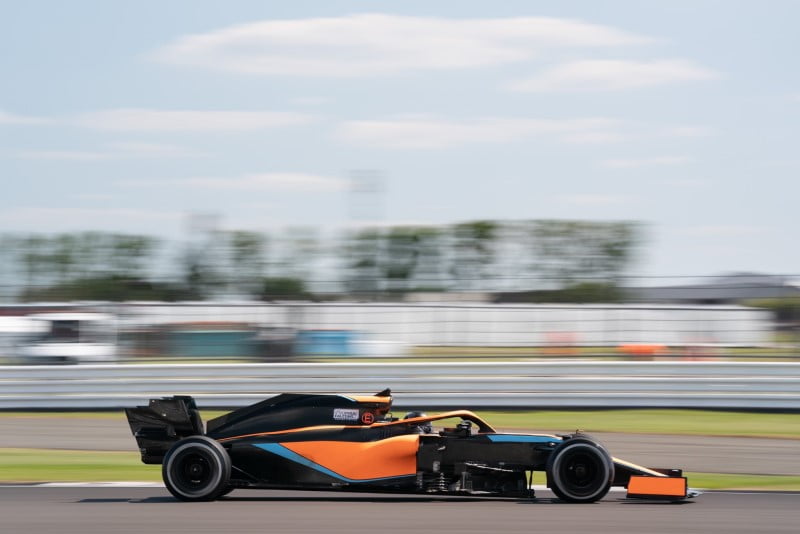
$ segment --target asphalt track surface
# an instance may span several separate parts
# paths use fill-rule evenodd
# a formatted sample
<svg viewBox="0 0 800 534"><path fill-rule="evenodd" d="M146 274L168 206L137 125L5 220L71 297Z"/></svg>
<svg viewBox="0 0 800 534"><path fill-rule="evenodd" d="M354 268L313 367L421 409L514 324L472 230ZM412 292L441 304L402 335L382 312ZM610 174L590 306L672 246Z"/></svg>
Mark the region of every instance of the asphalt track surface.
<svg viewBox="0 0 800 534"><path fill-rule="evenodd" d="M800 493L708 493L682 504L627 500L620 494L610 494L602 502L586 505L565 504L543 492L534 500L512 500L319 492L256 491L238 490L219 501L207 503L181 503L170 497L164 488L102 488L0 487L0 532L11 534L110 534L240 532L378 534L419 532L470 533L565 532L629 534L634 533L694 533L715 534L798 533Z"/></svg>
<svg viewBox="0 0 800 534"><path fill-rule="evenodd" d="M800 464L797 460L800 440L780 439L724 437L593 433L609 450L614 456L643 465L655 467L681 468L688 471L724 473L793 475L800 475ZM91 450L117 450L136 451L136 445L123 414L117 419L68 418L50 417L0 417L0 448L33 448Z"/></svg>

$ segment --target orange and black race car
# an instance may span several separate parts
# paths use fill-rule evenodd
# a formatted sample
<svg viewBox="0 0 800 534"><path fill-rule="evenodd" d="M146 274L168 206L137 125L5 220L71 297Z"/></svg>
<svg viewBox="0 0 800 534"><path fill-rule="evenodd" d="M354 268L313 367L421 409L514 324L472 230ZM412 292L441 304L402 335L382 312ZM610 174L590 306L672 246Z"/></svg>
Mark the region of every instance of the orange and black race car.
<svg viewBox="0 0 800 534"><path fill-rule="evenodd" d="M391 416L392 395L388 389L371 396L315 394L281 394L209 421L205 430L193 398L181 396L150 400L149 405L125 410L145 464L161 464L165 486L178 499L188 501L213 500L237 488L270 488L521 497L533 497L531 486L534 472L545 472L548 486L561 500L584 504L602 499L613 485L627 488L627 497L654 499L679 500L694 496L680 469L651 469L613 458L600 443L583 434L557 435L496 432L489 424L470 411L461 410L431 415L412 411L401 419ZM433 428L436 423L454 421L454 426Z"/></svg>

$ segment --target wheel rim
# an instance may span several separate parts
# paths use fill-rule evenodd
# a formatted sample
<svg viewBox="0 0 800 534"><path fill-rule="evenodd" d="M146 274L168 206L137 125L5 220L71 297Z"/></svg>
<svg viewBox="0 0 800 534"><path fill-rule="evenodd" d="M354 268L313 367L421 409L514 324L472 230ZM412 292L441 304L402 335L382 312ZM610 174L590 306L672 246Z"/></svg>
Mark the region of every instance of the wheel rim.
<svg viewBox="0 0 800 534"><path fill-rule="evenodd" d="M177 451L171 459L169 467L170 481L175 489L180 493L188 497L202 497L214 488L220 480L221 470L213 454L208 451L194 447L189 447L185 449Z"/></svg>
<svg viewBox="0 0 800 534"><path fill-rule="evenodd" d="M183 487L195 489L200 489L206 486L211 478L211 470L207 460L201 454L186 454L181 460L178 465L178 471L176 481Z"/></svg>
<svg viewBox="0 0 800 534"><path fill-rule="evenodd" d="M562 478L571 490L581 494L591 490L597 481L598 465L597 458L584 453L574 453L562 464L561 471Z"/></svg>
<svg viewBox="0 0 800 534"><path fill-rule="evenodd" d="M567 497L584 500L589 500L601 494L607 485L609 476L608 465L602 453L595 448L582 444L576 444L563 450L556 460L553 473L558 487Z"/></svg>

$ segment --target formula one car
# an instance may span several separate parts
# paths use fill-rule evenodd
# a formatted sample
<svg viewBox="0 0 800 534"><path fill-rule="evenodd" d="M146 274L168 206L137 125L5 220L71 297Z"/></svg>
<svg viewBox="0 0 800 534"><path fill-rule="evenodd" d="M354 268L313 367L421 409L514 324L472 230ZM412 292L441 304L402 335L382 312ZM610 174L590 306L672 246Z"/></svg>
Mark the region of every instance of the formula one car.
<svg viewBox="0 0 800 534"><path fill-rule="evenodd" d="M239 488L269 488L520 497L533 497L531 484L534 472L545 472L547 486L563 501L586 504L603 498L612 486L626 487L628 497L654 499L681 500L693 496L680 469L651 469L613 458L599 442L581 433L562 435L500 433L471 411L460 410L431 415L413 411L402 418L391 417L392 395L388 389L371 396L319 394L281 394L209 421L205 430L193 398L185 395L150 400L149 405L125 410L145 464L162 464L163 479L170 493L182 501L210 501ZM455 426L434 429L434 422L456 420Z"/></svg>

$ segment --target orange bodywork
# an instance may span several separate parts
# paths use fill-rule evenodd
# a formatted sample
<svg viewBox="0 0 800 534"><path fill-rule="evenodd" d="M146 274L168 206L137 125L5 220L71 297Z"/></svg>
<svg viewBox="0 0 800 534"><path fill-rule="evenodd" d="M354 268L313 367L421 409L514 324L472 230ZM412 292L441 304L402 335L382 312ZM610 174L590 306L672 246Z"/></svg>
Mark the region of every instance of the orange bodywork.
<svg viewBox="0 0 800 534"><path fill-rule="evenodd" d="M419 435L403 435L372 442L316 441L280 443L284 447L346 478L354 480L363 480L416 474L417 468L416 454L419 446Z"/></svg>
<svg viewBox="0 0 800 534"><path fill-rule="evenodd" d="M651 498L685 498L687 494L687 479L684 477L660 477L638 476L631 476L628 486L628 497Z"/></svg>
<svg viewBox="0 0 800 534"><path fill-rule="evenodd" d="M385 404L389 405L393 399L390 397L386 397L370 395L365 396L353 395L348 395L348 397L359 403L370 403Z"/></svg>

